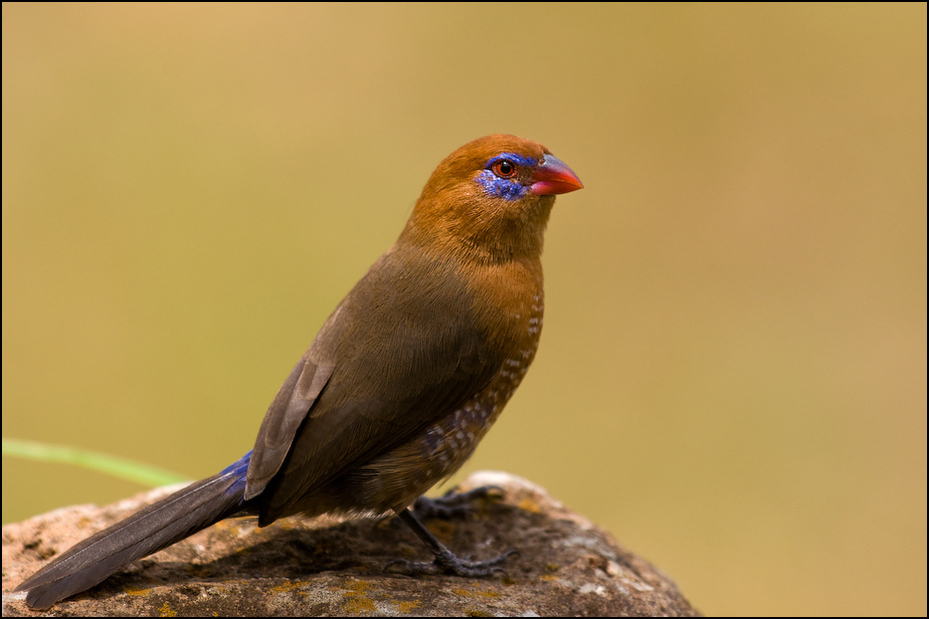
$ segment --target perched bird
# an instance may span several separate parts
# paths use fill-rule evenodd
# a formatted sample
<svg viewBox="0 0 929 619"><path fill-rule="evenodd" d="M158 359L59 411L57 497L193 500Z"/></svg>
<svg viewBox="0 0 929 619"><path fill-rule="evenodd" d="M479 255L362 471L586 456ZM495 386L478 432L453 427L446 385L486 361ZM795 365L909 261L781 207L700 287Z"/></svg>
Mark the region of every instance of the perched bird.
<svg viewBox="0 0 929 619"><path fill-rule="evenodd" d="M283 384L264 417L253 450L217 475L197 482L75 545L19 585L30 607L41 610L101 582L121 566L173 544L227 517L257 516L260 527L292 514L313 516L329 512L360 516L396 513L423 540L436 557L433 563L396 562L407 572L441 571L464 576L491 575L509 555L481 562L461 560L439 542L407 508L430 487L453 473L469 458L522 379L537 350L543 315L543 277L541 263L543 236L556 195L584 187L572 170L538 143L507 135L492 135L467 143L442 161L427 182L398 241L378 259L333 312Z"/></svg>

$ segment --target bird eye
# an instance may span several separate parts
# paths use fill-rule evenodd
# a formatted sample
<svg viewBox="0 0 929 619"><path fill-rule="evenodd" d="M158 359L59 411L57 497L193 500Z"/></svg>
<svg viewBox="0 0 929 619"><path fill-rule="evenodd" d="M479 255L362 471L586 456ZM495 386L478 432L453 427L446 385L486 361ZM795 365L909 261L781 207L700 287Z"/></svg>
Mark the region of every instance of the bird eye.
<svg viewBox="0 0 929 619"><path fill-rule="evenodd" d="M492 169L493 173L497 176L504 179L509 179L515 177L517 173L517 166L506 160L502 160L493 164Z"/></svg>

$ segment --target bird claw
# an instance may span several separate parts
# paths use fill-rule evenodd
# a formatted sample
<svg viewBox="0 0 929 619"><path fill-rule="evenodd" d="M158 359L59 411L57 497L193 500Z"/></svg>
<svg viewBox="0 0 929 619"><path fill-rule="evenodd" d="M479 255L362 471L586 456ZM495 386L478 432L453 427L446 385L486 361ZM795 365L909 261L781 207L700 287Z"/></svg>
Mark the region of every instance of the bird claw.
<svg viewBox="0 0 929 619"><path fill-rule="evenodd" d="M415 501L413 509L417 516L424 519L435 518L441 518L448 519L470 515L478 510L471 504L474 499L503 496L504 491L503 487L492 485L478 487L465 492L456 493L454 488L440 498L433 499L422 496Z"/></svg>
<svg viewBox="0 0 929 619"><path fill-rule="evenodd" d="M402 559L394 559L385 566L384 570L389 571L391 567L400 566L398 572L408 575L431 575L442 573L463 577L479 577L492 576L498 573L508 578L508 572L501 565L507 561L511 556L519 554L517 550L511 550L501 555L487 561L468 561L460 558L449 552L437 556L433 562L419 562Z"/></svg>

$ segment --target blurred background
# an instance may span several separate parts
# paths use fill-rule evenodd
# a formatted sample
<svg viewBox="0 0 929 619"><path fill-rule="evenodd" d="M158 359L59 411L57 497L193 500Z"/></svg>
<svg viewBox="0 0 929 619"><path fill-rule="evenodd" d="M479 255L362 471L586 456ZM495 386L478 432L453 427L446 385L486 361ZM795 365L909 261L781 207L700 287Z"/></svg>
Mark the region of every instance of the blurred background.
<svg viewBox="0 0 929 619"><path fill-rule="evenodd" d="M533 368L496 426L456 480L477 469L501 469L532 479L668 573L703 613L729 615L926 615L926 188L926 5L204 5L3 4L2 371L3 436L76 446L141 460L197 479L215 473L250 449L266 407L335 304L397 236L430 172L452 150L478 136L504 131L542 142L577 172L587 188L558 198L546 237L546 330ZM68 504L114 502L144 488L71 467L3 458L3 522L12 522Z"/></svg>

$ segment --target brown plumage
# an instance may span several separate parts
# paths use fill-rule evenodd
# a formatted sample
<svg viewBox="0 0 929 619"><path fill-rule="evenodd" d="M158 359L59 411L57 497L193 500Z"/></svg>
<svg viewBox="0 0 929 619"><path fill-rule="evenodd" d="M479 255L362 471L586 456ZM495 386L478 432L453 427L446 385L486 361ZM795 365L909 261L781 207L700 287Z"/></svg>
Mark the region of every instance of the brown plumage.
<svg viewBox="0 0 929 619"><path fill-rule="evenodd" d="M257 514L262 527L285 515L336 512L361 515L397 512L437 556L433 564L399 562L408 573L438 569L475 577L495 572L508 555L482 562L462 561L445 548L406 509L435 483L455 472L470 456L522 379L538 348L544 302L541 257L544 232L556 195L583 187L572 171L541 145L514 136L492 135L466 144L444 160L430 177L398 241L376 262L336 308L283 385L265 415L253 451L220 474L197 483L76 545L16 588L29 590L27 604L41 609L100 582L123 564L152 553L226 517Z"/></svg>

